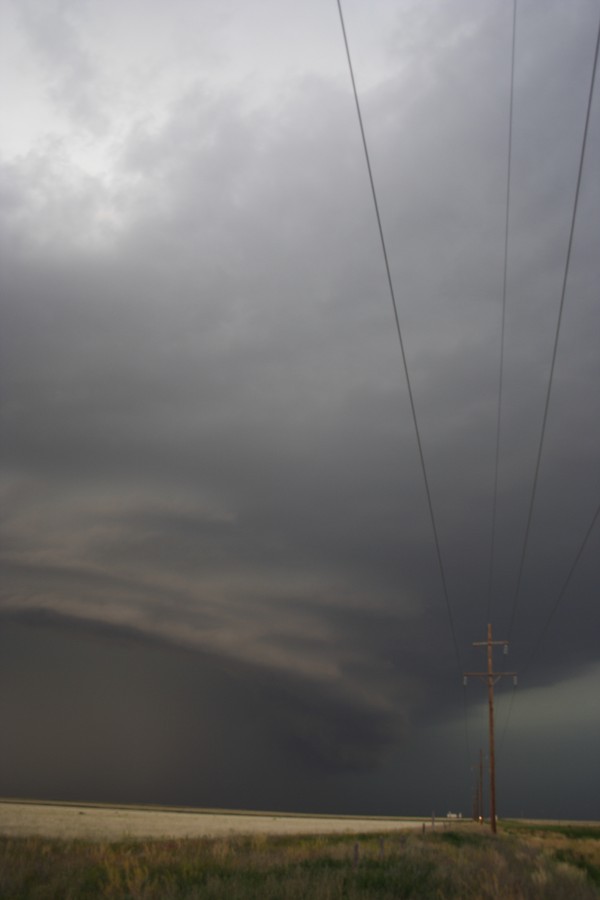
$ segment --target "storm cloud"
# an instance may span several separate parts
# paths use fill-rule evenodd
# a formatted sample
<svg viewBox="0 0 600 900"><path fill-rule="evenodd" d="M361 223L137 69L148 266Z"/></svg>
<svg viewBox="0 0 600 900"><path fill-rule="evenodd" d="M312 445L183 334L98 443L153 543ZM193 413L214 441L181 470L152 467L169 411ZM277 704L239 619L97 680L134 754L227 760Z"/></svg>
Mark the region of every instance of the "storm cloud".
<svg viewBox="0 0 600 900"><path fill-rule="evenodd" d="M512 12L503 2L376 2L368 14L350 0L345 11L439 536L458 656L442 589L411 413L335 3L132 4L3 3L14 90L9 130L0 157L2 469L2 719L10 740L0 751L0 794L319 810L428 812L436 805L470 809L471 768L480 744L484 694L474 681L464 696L460 671L484 665L471 643L483 639L487 616L501 324ZM504 812L590 817L600 814L589 791L600 736L592 702L598 685L598 529L592 533L549 628L543 629L599 503L599 120L597 96L593 105L536 501L507 669L526 670L500 752ZM501 442L491 615L497 637L508 637L562 287L598 18L597 4L524 1L518 4ZM553 767L532 777L534 747L551 732L557 748Z"/></svg>

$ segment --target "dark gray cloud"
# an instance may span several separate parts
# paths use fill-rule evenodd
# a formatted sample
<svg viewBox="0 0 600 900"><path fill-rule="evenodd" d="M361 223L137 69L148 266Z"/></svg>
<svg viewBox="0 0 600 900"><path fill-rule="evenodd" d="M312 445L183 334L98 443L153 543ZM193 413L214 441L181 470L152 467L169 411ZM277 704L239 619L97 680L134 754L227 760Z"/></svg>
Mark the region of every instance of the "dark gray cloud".
<svg viewBox="0 0 600 900"><path fill-rule="evenodd" d="M52 90L77 106L76 128L104 127L111 141L100 173L82 168L75 131L48 134L20 155L4 155L0 165L2 263L3 632L9 653L3 716L15 726L0 792L213 804L382 810L429 810L436 796L467 809L470 788L459 672L440 583L409 406L348 80L334 18L323 25L312 60L252 95L256 80L220 81L215 47L192 70L175 64L160 83L156 110L141 102L128 121L111 108L134 90L120 59L123 92L107 79L100 44L81 40L80 12L66 5L40 19L33 5L22 21L32 59L46 69ZM348 21L386 235L462 663L472 669L484 662L469 644L482 638L486 619L502 287L510 22L504 3L463 3L450 10L441 3L381 7L385 39L349 4ZM559 304L591 64L595 9L581 4L521 4L518 24L503 414L492 621L503 638L509 623ZM537 498L509 668L525 668L598 503L598 178L598 105L592 120ZM519 735L534 746L538 691L592 690L597 683L597 541L594 534L522 688L521 715L509 723L504 754L516 765ZM554 710L562 798L569 793L568 747L595 746L595 725L569 716L558 701ZM225 54L239 39L232 5L224 19L205 9L205 25ZM147 51L153 40L169 56L154 24L145 35L130 34L131 60L150 73ZM210 777L191 778L206 721L211 723ZM433 748L443 739L465 779L445 773ZM100 775L89 737L101 730L110 765ZM597 815L578 781L572 815ZM553 815L540 785L525 802ZM39 760L40 735L49 732L54 762ZM507 801L517 813L523 791L506 783ZM470 718L477 718L481 695L469 687ZM131 692L111 706L119 681ZM310 5L303 28L319 16Z"/></svg>

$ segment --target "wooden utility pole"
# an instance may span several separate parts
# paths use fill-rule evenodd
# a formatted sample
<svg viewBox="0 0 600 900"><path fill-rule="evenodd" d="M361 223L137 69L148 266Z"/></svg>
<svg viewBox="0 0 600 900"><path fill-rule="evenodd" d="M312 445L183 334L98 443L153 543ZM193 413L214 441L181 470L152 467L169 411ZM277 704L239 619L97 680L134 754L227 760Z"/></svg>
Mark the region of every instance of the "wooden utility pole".
<svg viewBox="0 0 600 900"><path fill-rule="evenodd" d="M487 672L464 672L464 684L469 676L479 677L487 681L488 691L489 723L490 805L490 821L492 833L496 833L496 800L495 777L495 751L494 728L494 684L504 675L512 675L516 685L516 672L493 672L493 645L503 645L505 654L508 650L508 641L492 641L492 626L488 623L487 632L487 640L482 642L474 642L472 646L480 646L487 647Z"/></svg>
<svg viewBox="0 0 600 900"><path fill-rule="evenodd" d="M480 747L479 756L479 776L478 789L479 801L478 818L479 822L483 822L484 812L483 780L483 752Z"/></svg>
<svg viewBox="0 0 600 900"><path fill-rule="evenodd" d="M483 786L483 754L481 748L479 751L479 760L477 768L475 769L476 773L475 788L473 798L473 820L479 823L483 822L484 809Z"/></svg>

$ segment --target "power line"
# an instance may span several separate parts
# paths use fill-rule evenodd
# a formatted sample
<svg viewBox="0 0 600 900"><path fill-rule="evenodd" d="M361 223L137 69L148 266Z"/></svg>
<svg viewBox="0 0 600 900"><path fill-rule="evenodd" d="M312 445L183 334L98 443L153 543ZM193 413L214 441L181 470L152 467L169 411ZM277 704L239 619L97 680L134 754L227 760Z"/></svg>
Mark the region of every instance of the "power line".
<svg viewBox="0 0 600 900"><path fill-rule="evenodd" d="M517 685L513 683L513 689L510 696L510 700L508 709L501 736L499 743L499 748L500 750L503 746L508 727L508 724L510 720L515 699L517 689Z"/></svg>
<svg viewBox="0 0 600 900"><path fill-rule="evenodd" d="M509 641L513 630L520 592L525 559L527 550L537 487L544 441L560 331L566 291L577 211L583 170L596 73L600 46L600 19L599 21L584 129L580 157L577 180L562 287L561 295L548 384L546 395L539 443L534 473L534 477L522 550L508 633Z"/></svg>
<svg viewBox="0 0 600 900"><path fill-rule="evenodd" d="M359 125L377 223L387 279L394 315L414 427L435 546L437 560L457 664L460 673L462 668L454 621L451 608L445 571L442 558L439 539L419 427L400 323L388 256L374 180L353 67L341 4L341 0L337 0L339 17L346 53Z"/></svg>
<svg viewBox="0 0 600 900"><path fill-rule="evenodd" d="M469 733L468 716L468 703L466 686L463 682L463 712L465 744L467 755L467 759L471 760L471 749Z"/></svg>
<svg viewBox="0 0 600 900"><path fill-rule="evenodd" d="M514 89L517 4L517 0L513 0L511 61L510 72L510 89L508 130L505 217L502 298L501 331L498 388L498 394L494 475L492 509L492 519L488 581L486 622L491 620L491 604L496 533L498 485L501 432L501 413L502 407L505 333L507 283L509 232L512 147Z"/></svg>
<svg viewBox="0 0 600 900"><path fill-rule="evenodd" d="M599 503L578 550L573 562L563 583L556 600L552 607L542 628L537 642L522 673L527 672L538 652L556 612L566 593L576 568L583 554L589 539L593 531L600 514L600 503Z"/></svg>
<svg viewBox="0 0 600 900"><path fill-rule="evenodd" d="M600 503L599 503L584 536L555 601L542 628L537 642L522 670L523 677L528 672L539 650L558 608L566 593L577 566L581 558L600 515ZM512 712L516 693L516 689L512 695L499 746L503 745Z"/></svg>

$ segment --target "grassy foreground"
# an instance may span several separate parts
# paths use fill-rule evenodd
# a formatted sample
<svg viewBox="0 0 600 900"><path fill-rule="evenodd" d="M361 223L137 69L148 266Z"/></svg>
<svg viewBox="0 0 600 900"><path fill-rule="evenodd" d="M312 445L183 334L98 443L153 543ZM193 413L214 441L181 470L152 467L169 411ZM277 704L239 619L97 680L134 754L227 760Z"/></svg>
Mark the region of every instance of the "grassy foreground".
<svg viewBox="0 0 600 900"><path fill-rule="evenodd" d="M76 898L134 898L138 900L167 900L201 898L236 900L355 900L403 898L510 898L514 900L585 900L600 897L600 826L579 829L527 826L509 823L495 839L479 826L464 824L454 830L439 829L432 833L401 832L379 836L244 837L169 841L128 841L116 843L53 840L38 838L0 838L0 897L4 900L72 900Z"/></svg>

